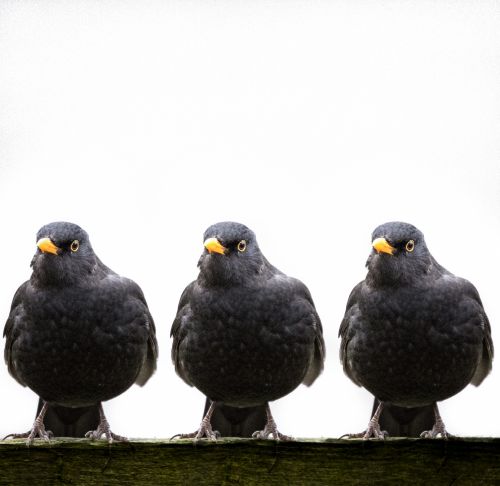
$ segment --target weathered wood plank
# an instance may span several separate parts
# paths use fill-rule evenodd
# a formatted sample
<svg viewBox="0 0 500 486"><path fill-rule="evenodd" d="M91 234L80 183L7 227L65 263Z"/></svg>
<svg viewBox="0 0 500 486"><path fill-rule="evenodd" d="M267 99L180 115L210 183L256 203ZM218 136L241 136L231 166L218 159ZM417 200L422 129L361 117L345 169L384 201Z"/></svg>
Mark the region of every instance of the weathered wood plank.
<svg viewBox="0 0 500 486"><path fill-rule="evenodd" d="M355 440L300 440L292 442L257 441L242 439L223 439L215 443L203 440L194 445L191 441L138 440L109 446L106 442L70 439L54 440L49 444L37 440L30 448L22 440L0 441L0 484L95 485L273 485L277 484L302 485L352 484L361 485L387 484L464 485L488 485L500 484L500 438L447 440L388 439L384 442Z"/></svg>

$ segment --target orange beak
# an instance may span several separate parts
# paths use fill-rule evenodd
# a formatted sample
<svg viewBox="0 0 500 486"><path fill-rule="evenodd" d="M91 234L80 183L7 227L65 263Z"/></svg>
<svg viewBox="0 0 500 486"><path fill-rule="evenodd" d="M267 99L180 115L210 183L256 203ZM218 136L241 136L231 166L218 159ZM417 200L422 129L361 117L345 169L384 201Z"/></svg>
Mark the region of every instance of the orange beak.
<svg viewBox="0 0 500 486"><path fill-rule="evenodd" d="M210 252L208 253L214 253L225 254L226 248L223 246L221 244L216 238L208 238L204 243L205 248Z"/></svg>
<svg viewBox="0 0 500 486"><path fill-rule="evenodd" d="M385 238L376 238L372 243L373 248L379 253L386 253L392 255L395 250L395 248L390 245Z"/></svg>
<svg viewBox="0 0 500 486"><path fill-rule="evenodd" d="M56 255L58 254L59 250L59 248L49 239L51 238L41 238L37 243L37 247L44 253L50 253Z"/></svg>

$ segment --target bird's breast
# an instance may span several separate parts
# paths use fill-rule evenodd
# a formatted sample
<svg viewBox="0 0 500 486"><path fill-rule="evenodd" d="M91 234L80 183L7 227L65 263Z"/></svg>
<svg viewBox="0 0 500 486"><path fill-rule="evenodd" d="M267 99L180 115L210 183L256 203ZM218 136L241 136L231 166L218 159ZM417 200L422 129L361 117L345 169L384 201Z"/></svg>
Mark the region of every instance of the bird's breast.
<svg viewBox="0 0 500 486"><path fill-rule="evenodd" d="M213 294L192 304L192 314L185 324L186 335L179 348L180 359L192 383L211 398L243 406L248 406L281 397L299 385L306 373L313 351L314 342L313 315L292 300L287 301L274 294L243 292L222 295Z"/></svg>
<svg viewBox="0 0 500 486"><path fill-rule="evenodd" d="M415 406L446 398L458 392L470 382L482 353L482 334L480 316L477 312L464 306L459 296L436 292L421 292L408 289L396 290L389 292L373 292L359 303L359 311L351 320L351 338L347 346L347 362L357 381L381 399L408 406Z"/></svg>
<svg viewBox="0 0 500 486"><path fill-rule="evenodd" d="M12 346L12 357L16 371L25 383L46 400L61 404L65 403L81 406L118 395L133 383L144 361L147 351L147 333L142 309L123 298L111 298L107 293L77 291L73 289L61 292L38 292L26 299L23 319L16 323L16 337Z"/></svg>

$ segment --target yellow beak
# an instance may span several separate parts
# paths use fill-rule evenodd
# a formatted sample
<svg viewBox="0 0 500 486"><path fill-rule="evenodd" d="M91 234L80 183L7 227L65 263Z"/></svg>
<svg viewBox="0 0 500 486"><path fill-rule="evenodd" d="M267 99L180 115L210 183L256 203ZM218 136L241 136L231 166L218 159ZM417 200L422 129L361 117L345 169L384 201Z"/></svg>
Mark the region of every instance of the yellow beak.
<svg viewBox="0 0 500 486"><path fill-rule="evenodd" d="M208 253L214 253L225 254L226 248L220 244L220 242L215 238L208 238L204 243L205 248L210 252Z"/></svg>
<svg viewBox="0 0 500 486"><path fill-rule="evenodd" d="M385 238L376 238L372 243L373 248L379 253L383 252L392 255L395 250L395 248L390 245L386 240Z"/></svg>
<svg viewBox="0 0 500 486"><path fill-rule="evenodd" d="M59 248L48 238L41 238L37 243L38 248L43 252L46 253L50 253L56 255L58 254L59 250Z"/></svg>

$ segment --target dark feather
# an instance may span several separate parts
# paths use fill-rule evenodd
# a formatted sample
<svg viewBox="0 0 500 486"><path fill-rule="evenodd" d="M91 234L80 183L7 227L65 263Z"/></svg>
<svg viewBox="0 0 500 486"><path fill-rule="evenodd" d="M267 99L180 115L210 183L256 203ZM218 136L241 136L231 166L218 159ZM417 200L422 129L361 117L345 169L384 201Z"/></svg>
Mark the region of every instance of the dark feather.
<svg viewBox="0 0 500 486"><path fill-rule="evenodd" d="M6 340L4 355L10 373L22 386L28 386L50 405L46 416L50 423L64 417L67 426L79 428L77 422L82 421L85 425L95 418L94 412L90 413L91 419L80 419L88 415L85 409L95 410L94 406L125 392L134 382L143 386L155 371L158 352L154 322L141 289L131 280L118 275L103 264L95 254L85 231L75 224L59 222L44 226L37 234L37 241L49 238L57 253L37 250L32 261L33 272L29 280L20 286L14 297L10 313L4 329ZM70 249L77 240L76 250ZM71 417L75 417L75 423L71 425Z"/></svg>
<svg viewBox="0 0 500 486"><path fill-rule="evenodd" d="M226 431L231 429L230 425L237 427L247 420L253 425L255 416L251 410L258 410L259 422L266 404L291 392L301 383L311 385L322 371L325 353L321 322L307 287L298 280L285 275L268 262L260 250L253 231L237 223L220 223L209 228L204 235L204 240L215 237L224 250L223 254L204 251L199 261L200 272L198 278L185 289L180 300L177 314L172 326L172 358L176 371L185 382L196 387L215 403L215 420ZM240 241L245 241L244 251L237 250Z"/></svg>
<svg viewBox="0 0 500 486"><path fill-rule="evenodd" d="M380 225L372 235L373 240L384 238L392 252L372 250L367 262L368 271L366 279L357 285L351 292L339 333L341 338L340 355L345 372L354 383L364 387L382 401L387 409L380 420L395 431L398 424L428 422L430 410L427 406L455 395L470 383L478 386L491 370L493 351L490 325L477 291L473 285L465 279L457 277L436 262L428 250L422 233L412 225L397 222ZM408 250L406 246L410 240L415 244Z"/></svg>

